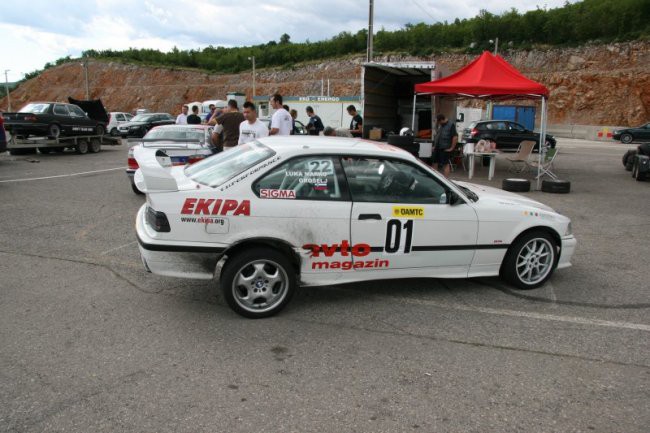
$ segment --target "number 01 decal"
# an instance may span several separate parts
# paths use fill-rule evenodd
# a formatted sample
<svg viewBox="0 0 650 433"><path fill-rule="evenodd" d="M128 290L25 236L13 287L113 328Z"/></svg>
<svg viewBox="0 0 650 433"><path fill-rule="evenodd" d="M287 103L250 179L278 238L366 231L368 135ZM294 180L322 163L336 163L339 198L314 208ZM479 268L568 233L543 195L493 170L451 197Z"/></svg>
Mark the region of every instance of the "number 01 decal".
<svg viewBox="0 0 650 433"><path fill-rule="evenodd" d="M405 221L397 219L392 219L387 222L386 238L384 250L388 253L395 253L399 251L401 247L402 231L406 231L405 236L404 253L410 253L412 244L413 226L413 220L409 220Z"/></svg>

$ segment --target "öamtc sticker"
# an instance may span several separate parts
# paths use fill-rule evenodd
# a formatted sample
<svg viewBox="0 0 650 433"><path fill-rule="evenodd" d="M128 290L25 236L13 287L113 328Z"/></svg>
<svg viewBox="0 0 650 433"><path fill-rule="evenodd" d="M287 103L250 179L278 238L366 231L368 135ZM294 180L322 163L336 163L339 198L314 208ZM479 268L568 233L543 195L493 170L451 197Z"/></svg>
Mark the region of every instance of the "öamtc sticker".
<svg viewBox="0 0 650 433"><path fill-rule="evenodd" d="M392 206L392 216L398 218L413 218L420 219L425 217L424 207L420 206Z"/></svg>

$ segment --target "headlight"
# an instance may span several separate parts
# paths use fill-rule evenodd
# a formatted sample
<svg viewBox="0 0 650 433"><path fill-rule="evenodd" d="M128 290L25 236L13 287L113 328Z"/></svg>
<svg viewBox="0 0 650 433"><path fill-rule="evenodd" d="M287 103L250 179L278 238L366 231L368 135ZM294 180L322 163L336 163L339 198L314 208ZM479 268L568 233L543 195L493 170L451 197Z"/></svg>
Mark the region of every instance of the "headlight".
<svg viewBox="0 0 650 433"><path fill-rule="evenodd" d="M564 236L568 236L572 235L572 224L573 223L569 222L565 231Z"/></svg>

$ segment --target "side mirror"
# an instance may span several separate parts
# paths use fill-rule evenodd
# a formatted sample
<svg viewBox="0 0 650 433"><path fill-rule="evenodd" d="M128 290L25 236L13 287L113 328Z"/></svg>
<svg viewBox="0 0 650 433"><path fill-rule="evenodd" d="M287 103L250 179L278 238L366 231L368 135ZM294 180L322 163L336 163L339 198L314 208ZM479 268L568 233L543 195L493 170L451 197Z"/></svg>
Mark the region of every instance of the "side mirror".
<svg viewBox="0 0 650 433"><path fill-rule="evenodd" d="M456 192L452 191L448 191L446 195L447 195L448 199L447 203L452 206L457 204L462 203L462 199L460 197ZM446 194L442 194L443 196Z"/></svg>

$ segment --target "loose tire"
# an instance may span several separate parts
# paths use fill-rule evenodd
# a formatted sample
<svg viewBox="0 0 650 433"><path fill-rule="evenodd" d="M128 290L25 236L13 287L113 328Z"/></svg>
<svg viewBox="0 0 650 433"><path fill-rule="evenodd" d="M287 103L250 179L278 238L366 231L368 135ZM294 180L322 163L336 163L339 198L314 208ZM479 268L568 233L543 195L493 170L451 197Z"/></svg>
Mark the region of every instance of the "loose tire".
<svg viewBox="0 0 650 433"><path fill-rule="evenodd" d="M89 151L89 152L94 153L99 153L101 150L101 144L100 140L95 138L90 140Z"/></svg>
<svg viewBox="0 0 650 433"><path fill-rule="evenodd" d="M96 135L101 136L103 136L105 133L105 127L101 125L97 125L96 130Z"/></svg>
<svg viewBox="0 0 650 433"><path fill-rule="evenodd" d="M48 128L48 137L50 138L57 139L60 137L61 133L61 129L59 125L55 124L51 124Z"/></svg>
<svg viewBox="0 0 650 433"><path fill-rule="evenodd" d="M279 312L291 299L296 289L297 285L295 272L289 260L281 253L273 249L260 247L236 255L228 259L222 272L220 286L225 299L229 306L240 315L250 318L262 318L271 316Z"/></svg>
<svg viewBox="0 0 650 433"><path fill-rule="evenodd" d="M646 178L646 174L645 172L641 172L639 168L639 163L638 158L635 157L633 161L632 177L638 181L644 181Z"/></svg>
<svg viewBox="0 0 650 433"><path fill-rule="evenodd" d="M527 179L523 179L511 178L509 179L504 179L502 182L502 189L507 191L516 192L526 192L530 191L530 181Z"/></svg>
<svg viewBox="0 0 650 433"><path fill-rule="evenodd" d="M624 166L627 171L631 171L633 166L634 157L636 156L637 152L636 150L630 150L626 151L622 158L622 161Z"/></svg>
<svg viewBox="0 0 650 433"><path fill-rule="evenodd" d="M622 143L627 144L628 144L632 143L633 139L633 137L632 135L628 133L623 133L625 134L622 134L620 139Z"/></svg>
<svg viewBox="0 0 650 433"><path fill-rule="evenodd" d="M76 146L76 152L79 154L84 154L88 153L89 149L89 145L87 141L85 140L78 140Z"/></svg>
<svg viewBox="0 0 650 433"><path fill-rule="evenodd" d="M541 188L543 192L554 193L570 193L570 185L571 185L569 181L559 180L543 180L542 183L542 188Z"/></svg>
<svg viewBox="0 0 650 433"><path fill-rule="evenodd" d="M528 290L536 288L544 284L552 274L555 268L558 256L558 249L555 241L550 234L543 231L531 231L518 238L510 247L501 266L500 274L502 278L517 288L524 290Z"/></svg>

